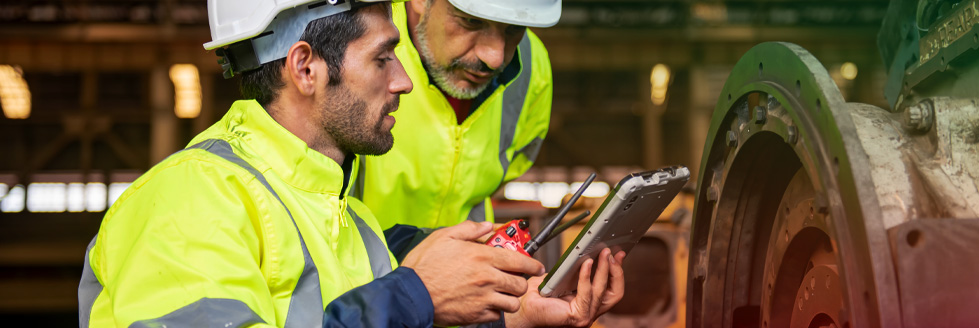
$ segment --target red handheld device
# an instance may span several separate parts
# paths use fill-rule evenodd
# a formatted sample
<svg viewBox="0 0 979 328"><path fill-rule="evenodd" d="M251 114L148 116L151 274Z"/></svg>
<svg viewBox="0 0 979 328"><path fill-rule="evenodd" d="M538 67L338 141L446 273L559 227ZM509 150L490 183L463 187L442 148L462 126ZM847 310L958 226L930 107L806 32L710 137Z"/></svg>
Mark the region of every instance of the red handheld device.
<svg viewBox="0 0 979 328"><path fill-rule="evenodd" d="M591 212L586 211L566 225L558 228L559 223L582 194L585 190L595 178L596 174L592 173L572 196L568 203L561 207L557 215L548 222L535 238L531 238L528 228L530 224L525 220L513 220L495 230L495 232L486 243L488 245L504 248L516 251L528 256L532 256L539 248L543 243L549 240L572 224L582 219Z"/></svg>
<svg viewBox="0 0 979 328"><path fill-rule="evenodd" d="M524 249L524 245L532 239L529 232L529 223L525 220L517 219L519 220L512 220L506 224L495 230L494 234L487 240L486 244L491 246L504 248L520 252L525 255L530 256Z"/></svg>

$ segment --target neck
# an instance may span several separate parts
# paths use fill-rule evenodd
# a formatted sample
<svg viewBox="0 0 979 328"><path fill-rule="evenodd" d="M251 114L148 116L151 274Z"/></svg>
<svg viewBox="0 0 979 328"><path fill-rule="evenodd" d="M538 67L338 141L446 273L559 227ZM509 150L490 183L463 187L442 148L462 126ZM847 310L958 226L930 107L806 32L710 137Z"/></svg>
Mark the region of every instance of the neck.
<svg viewBox="0 0 979 328"><path fill-rule="evenodd" d="M268 106L267 110L269 114L273 119L287 130L306 143L308 147L334 160L338 165L342 165L348 155L338 147L334 139L321 127L317 127L318 119L310 119L318 117L313 106L302 106L299 104L289 104L287 99L278 99ZM287 108L305 108L302 110L287 110Z"/></svg>

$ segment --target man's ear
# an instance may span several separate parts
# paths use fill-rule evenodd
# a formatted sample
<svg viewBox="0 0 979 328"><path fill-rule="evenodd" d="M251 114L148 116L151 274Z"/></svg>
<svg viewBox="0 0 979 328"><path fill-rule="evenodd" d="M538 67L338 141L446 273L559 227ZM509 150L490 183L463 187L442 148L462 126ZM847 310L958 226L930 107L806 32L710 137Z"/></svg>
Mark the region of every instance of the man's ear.
<svg viewBox="0 0 979 328"><path fill-rule="evenodd" d="M292 45L287 54L284 67L286 78L290 80L300 94L307 96L311 96L316 89L317 80L328 79L329 73L324 61L313 53L311 46L306 41L299 41Z"/></svg>

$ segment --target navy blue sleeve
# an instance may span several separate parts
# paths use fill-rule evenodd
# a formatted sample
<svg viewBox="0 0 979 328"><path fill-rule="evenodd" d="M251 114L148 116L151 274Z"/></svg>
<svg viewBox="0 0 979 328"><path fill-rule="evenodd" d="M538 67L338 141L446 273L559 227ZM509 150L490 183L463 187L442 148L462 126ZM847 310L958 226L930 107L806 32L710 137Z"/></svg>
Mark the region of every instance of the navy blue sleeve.
<svg viewBox="0 0 979 328"><path fill-rule="evenodd" d="M428 291L413 269L405 267L399 267L388 274L369 283L351 290L345 293L328 304L324 313L323 327L432 327L434 319L434 307Z"/></svg>
<svg viewBox="0 0 979 328"><path fill-rule="evenodd" d="M395 257L398 263L401 263L406 255L425 238L432 233L435 229L419 228L414 226L397 224L384 231L385 239L391 252Z"/></svg>

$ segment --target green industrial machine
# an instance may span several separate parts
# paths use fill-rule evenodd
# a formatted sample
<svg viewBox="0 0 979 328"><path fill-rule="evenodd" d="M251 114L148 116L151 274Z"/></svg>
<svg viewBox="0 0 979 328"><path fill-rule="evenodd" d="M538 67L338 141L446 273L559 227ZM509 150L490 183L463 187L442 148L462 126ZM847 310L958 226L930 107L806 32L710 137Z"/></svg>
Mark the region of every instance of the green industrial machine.
<svg viewBox="0 0 979 328"><path fill-rule="evenodd" d="M979 321L979 141L979 12L975 1L892 1L877 40L889 76L884 94L891 108L846 102L824 67L806 50L792 43L761 43L745 54L733 69L718 100L702 157L691 236L687 300L687 325L693 327L968 327Z"/></svg>

